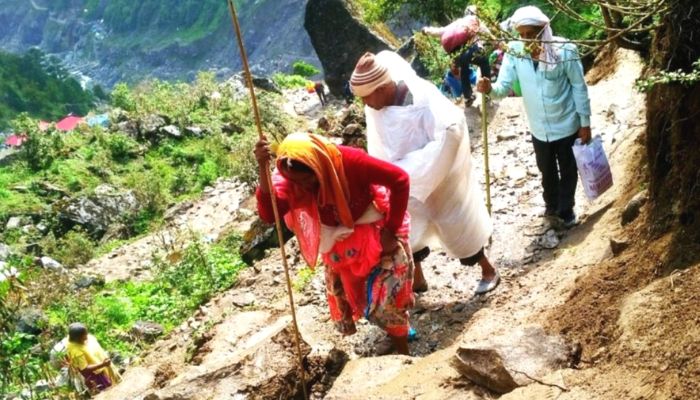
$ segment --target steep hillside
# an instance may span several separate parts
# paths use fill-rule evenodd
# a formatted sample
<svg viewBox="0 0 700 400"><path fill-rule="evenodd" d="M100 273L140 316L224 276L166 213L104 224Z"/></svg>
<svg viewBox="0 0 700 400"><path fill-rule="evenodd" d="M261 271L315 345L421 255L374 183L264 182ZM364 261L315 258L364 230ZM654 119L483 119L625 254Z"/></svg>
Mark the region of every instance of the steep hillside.
<svg viewBox="0 0 700 400"><path fill-rule="evenodd" d="M21 56L0 52L0 130L8 127L10 120L22 112L27 112L36 117L49 120L57 120L69 113L80 115L85 115L93 104L93 97L91 92L83 90L75 79L69 76L63 68L52 59L48 59L39 51L34 49Z"/></svg>
<svg viewBox="0 0 700 400"><path fill-rule="evenodd" d="M147 0L135 3L122 0L31 0L4 0L0 12L0 48L14 52L23 52L35 46L62 59L70 68L108 86L118 81L136 82L148 76L169 79L192 79L198 70L214 70L223 75L240 69L240 60L234 44L231 25L225 1L208 0L171 2L160 0ZM251 63L257 72L285 71L293 61L300 59L319 65L303 25L305 0L242 0L237 3Z"/></svg>

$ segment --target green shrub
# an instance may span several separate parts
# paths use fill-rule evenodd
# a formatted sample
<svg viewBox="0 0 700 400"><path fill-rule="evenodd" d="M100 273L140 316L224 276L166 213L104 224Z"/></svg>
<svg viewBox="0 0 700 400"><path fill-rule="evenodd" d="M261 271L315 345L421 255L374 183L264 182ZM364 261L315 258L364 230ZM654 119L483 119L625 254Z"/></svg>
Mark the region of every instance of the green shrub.
<svg viewBox="0 0 700 400"><path fill-rule="evenodd" d="M85 264L94 256L95 243L91 239L85 232L78 228L66 232L68 233L57 239L52 232L41 240L41 246L45 254L49 255L62 263L65 267L72 268Z"/></svg>
<svg viewBox="0 0 700 400"><path fill-rule="evenodd" d="M111 102L114 107L117 107L129 112L132 112L136 110L136 102L133 95L131 91L126 83L117 83L111 93Z"/></svg>
<svg viewBox="0 0 700 400"><path fill-rule="evenodd" d="M23 144L20 151L21 158L25 161L31 170L38 171L48 168L52 163L55 157L55 152L54 150L57 145L56 141L52 140L53 132L40 132L38 128L38 121L31 119L27 113L22 113L19 117L11 122L16 133L21 133L27 136L27 140Z"/></svg>
<svg viewBox="0 0 700 400"><path fill-rule="evenodd" d="M285 89L289 89L304 88L308 82L308 79L303 76L297 75L290 75L281 73L277 73L273 75L272 79L275 84L281 88Z"/></svg>
<svg viewBox="0 0 700 400"><path fill-rule="evenodd" d="M320 70L314 66L310 64L303 61L295 61L292 66L294 75L298 75L307 78L319 74Z"/></svg>
<svg viewBox="0 0 700 400"><path fill-rule="evenodd" d="M133 157L137 153L138 147L138 143L127 135L121 134L113 134L108 137L106 144L113 160L121 162L125 161Z"/></svg>

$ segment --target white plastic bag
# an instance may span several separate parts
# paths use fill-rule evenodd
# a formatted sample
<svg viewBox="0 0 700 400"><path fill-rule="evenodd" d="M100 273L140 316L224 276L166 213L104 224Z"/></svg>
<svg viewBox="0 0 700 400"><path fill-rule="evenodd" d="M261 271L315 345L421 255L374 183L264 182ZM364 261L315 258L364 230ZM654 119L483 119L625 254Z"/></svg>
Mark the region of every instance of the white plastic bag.
<svg viewBox="0 0 700 400"><path fill-rule="evenodd" d="M601 136L597 135L586 145L581 143L580 139L576 139L573 150L578 170L584 189L585 193L589 200L593 200L598 197L613 185L613 180L609 164L603 148Z"/></svg>

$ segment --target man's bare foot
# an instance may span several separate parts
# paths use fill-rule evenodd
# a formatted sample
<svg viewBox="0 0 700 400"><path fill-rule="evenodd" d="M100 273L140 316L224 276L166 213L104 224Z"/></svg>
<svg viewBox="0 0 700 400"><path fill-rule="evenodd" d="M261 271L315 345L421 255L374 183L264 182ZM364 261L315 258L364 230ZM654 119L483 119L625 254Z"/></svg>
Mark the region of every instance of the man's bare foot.
<svg viewBox="0 0 700 400"><path fill-rule="evenodd" d="M426 292L428 289L428 285L423 274L422 267L420 262L415 262L414 274L413 287L413 292L418 293Z"/></svg>
<svg viewBox="0 0 700 400"><path fill-rule="evenodd" d="M491 281L495 279L497 275L497 272L488 259L484 254L478 262L481 267L482 271L482 280L487 281Z"/></svg>

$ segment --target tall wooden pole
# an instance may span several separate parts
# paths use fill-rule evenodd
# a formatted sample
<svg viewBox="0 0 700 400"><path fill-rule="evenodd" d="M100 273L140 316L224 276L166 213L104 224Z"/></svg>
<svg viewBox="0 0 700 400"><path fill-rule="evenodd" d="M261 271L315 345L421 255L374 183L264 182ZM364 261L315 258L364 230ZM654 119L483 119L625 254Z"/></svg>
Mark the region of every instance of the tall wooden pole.
<svg viewBox="0 0 700 400"><path fill-rule="evenodd" d="M270 194L273 210L283 266L285 274L288 297L293 323L295 342L298 359L298 365L300 377L304 398L308 400L304 364L304 358L301 348L301 339L297 321L291 281L284 243L281 221L277 204L269 171L269 165L264 165L264 169L269 172L266 175L267 184L270 189ZM250 94L255 121L260 140L265 138L262 128L261 120L251 74L238 19L235 6L232 0L227 0L228 5L239 48L242 60L246 81Z"/></svg>

